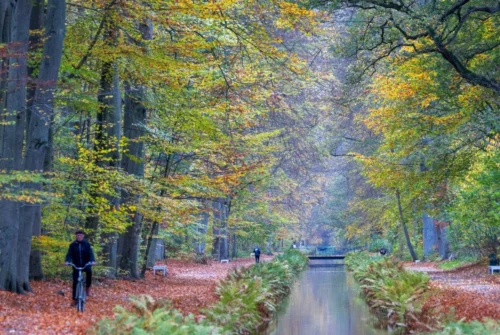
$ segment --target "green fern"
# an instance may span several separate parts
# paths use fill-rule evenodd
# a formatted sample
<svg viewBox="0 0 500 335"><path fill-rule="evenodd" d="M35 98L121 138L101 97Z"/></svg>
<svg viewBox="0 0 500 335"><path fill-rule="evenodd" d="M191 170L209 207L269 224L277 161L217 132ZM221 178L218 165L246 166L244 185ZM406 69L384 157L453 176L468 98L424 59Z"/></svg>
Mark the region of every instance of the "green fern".
<svg viewBox="0 0 500 335"><path fill-rule="evenodd" d="M358 252L354 253L349 253L346 257L346 263L353 272L355 278L360 282L363 293L367 303L380 319L382 324L396 332L404 332L410 320L415 320L420 312L426 295L429 277L422 273L407 271L403 268L402 264L396 262L390 258L371 258L365 253Z"/></svg>
<svg viewBox="0 0 500 335"><path fill-rule="evenodd" d="M180 312L173 308L167 303L160 307L150 296L143 296L139 297L132 297L133 307L132 311L127 310L121 306L115 306L115 319L102 319L94 330L94 333L101 335L124 334L139 335L154 334L189 335L193 334L206 335L217 335L230 334L217 327L209 324L205 321L197 322L191 314L185 317Z"/></svg>
<svg viewBox="0 0 500 335"><path fill-rule="evenodd" d="M161 302L153 300L150 296L132 297L133 307L131 311L127 310L120 306L115 307L116 315L114 319L103 319L94 330L95 333L104 335L113 334L163 334L182 335L195 334L199 335L234 334L245 334L253 332L257 327L275 311L276 305L282 298L288 294L297 274L307 266L308 258L296 250L290 250L277 257L272 261L233 271L216 286L216 293L219 297L219 302L204 311L206 318L198 323L192 315L185 317L178 311L174 309L168 301Z"/></svg>
<svg viewBox="0 0 500 335"><path fill-rule="evenodd" d="M474 321L466 323L461 320L460 321L447 324L442 331L434 334L435 335L479 335L477 334L486 335L500 335L500 321L491 319L485 318L482 323L478 321Z"/></svg>

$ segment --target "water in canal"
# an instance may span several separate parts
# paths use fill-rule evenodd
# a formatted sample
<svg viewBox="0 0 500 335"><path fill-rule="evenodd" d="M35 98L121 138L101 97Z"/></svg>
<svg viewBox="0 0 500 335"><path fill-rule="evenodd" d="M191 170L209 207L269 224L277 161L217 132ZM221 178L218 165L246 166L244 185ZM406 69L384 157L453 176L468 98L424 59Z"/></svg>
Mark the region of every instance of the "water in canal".
<svg viewBox="0 0 500 335"><path fill-rule="evenodd" d="M374 320L366 305L359 295L359 290L351 274L346 271L343 265L332 267L310 267L295 284L289 297L280 307L267 332L268 335L374 335L388 334L388 333L374 328Z"/></svg>

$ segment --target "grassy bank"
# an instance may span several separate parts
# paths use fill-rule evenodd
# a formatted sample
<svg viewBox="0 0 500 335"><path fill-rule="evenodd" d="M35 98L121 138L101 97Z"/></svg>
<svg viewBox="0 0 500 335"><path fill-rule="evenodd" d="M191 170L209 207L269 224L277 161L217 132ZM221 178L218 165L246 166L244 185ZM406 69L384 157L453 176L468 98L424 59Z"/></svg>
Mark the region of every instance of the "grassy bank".
<svg viewBox="0 0 500 335"><path fill-rule="evenodd" d="M254 332L258 326L270 318L278 303L289 293L294 280L297 276L307 265L307 257L295 250L289 250L283 254L276 257L271 261L234 271L229 274L227 278L219 282L216 291L219 301L209 308L202 311L204 318L196 321L193 315L183 316L166 301L155 301L149 297L145 296L134 299L134 307L131 311L119 306L115 310L116 314L114 319L103 319L94 330L96 334L173 334L177 335L186 334L246 334Z"/></svg>

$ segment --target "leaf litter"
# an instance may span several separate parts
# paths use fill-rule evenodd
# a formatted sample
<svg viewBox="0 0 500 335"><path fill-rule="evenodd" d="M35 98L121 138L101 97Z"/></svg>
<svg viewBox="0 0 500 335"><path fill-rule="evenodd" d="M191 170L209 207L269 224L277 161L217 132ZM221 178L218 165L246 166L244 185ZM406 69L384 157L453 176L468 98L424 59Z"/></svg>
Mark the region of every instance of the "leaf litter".
<svg viewBox="0 0 500 335"><path fill-rule="evenodd" d="M165 278L161 272L153 275L152 271L147 271L145 280L107 279L93 279L92 296L88 298L84 313L77 312L75 307L71 307L71 280L59 280L37 281L30 282L34 292L23 295L0 291L0 334L17 334L21 335L36 334L86 334L88 329L104 317L114 317L113 309L115 305L132 306L128 297L146 294L156 299L168 299L172 301L174 306L186 315L190 313L199 316L200 310L216 302L217 298L214 292L217 282L226 276L231 269L252 265L255 261L250 258L233 260L229 263L218 263L214 262L210 265L196 264L191 262L176 260L167 260L168 273ZM270 259L270 257L263 255L261 259Z"/></svg>
<svg viewBox="0 0 500 335"><path fill-rule="evenodd" d="M423 312L428 314L431 317L436 317L435 312L438 311L452 315L457 319L464 319L464 321L481 320L486 317L494 319L500 319L500 275L496 274L489 274L487 265L481 263L468 265L452 270L443 270L435 267L433 263L406 263L405 268L416 271L427 272L430 277L430 288L433 292L423 307Z"/></svg>

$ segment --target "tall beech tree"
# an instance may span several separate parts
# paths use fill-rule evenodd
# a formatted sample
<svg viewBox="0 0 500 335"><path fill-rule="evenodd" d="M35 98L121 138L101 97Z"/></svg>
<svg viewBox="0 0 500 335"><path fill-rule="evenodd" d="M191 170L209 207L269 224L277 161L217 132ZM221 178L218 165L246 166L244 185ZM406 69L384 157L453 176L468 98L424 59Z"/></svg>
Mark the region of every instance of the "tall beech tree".
<svg viewBox="0 0 500 335"><path fill-rule="evenodd" d="M32 8L32 1L28 0L5 5L4 19L2 29L4 40L7 44L2 47L10 57L2 60L8 64L3 68L7 70L6 82L5 107L3 114L2 131L2 147L0 168L11 174L22 169L22 164L26 110L27 59L29 37L29 19ZM0 211L4 214L0 227L3 233L0 239L0 288L16 292L23 292L30 289L28 278L18 277L24 271L18 268L17 253L21 248L30 246L18 246L20 220L19 219L21 203L14 197L7 199L3 197L0 201ZM19 181L12 180L8 185L2 185L4 189L8 187L17 192L21 187Z"/></svg>
<svg viewBox="0 0 500 335"><path fill-rule="evenodd" d="M44 44L33 99L30 104L29 114L27 110L28 53L30 19L33 6L33 1L13 1L2 14L4 15L2 30L6 39L3 47L11 56L3 61L9 63L6 68L8 72L5 97L5 109L2 136L2 144L0 168L12 176L23 169L32 174L22 181L12 178L10 182L2 185L5 195L0 201L0 210L3 214L2 229L5 233L0 243L0 288L20 293L31 290L29 283L29 271L32 230L34 226L39 230L41 205L32 198L32 194L40 194L42 186L37 176L43 175L54 104L54 91L56 87L62 55L65 27L65 1L51 0L47 4L44 33ZM28 123L27 113L30 117Z"/></svg>
<svg viewBox="0 0 500 335"><path fill-rule="evenodd" d="M44 43L36 89L31 106L29 122L27 129L25 168L26 171L43 172L48 166L46 159L51 145L50 133L54 110L54 92L56 88L63 50L63 43L65 35L65 20L66 14L65 1L59 0L52 0L47 2L47 13L45 18ZM20 229L20 245L25 246L19 253L23 255L19 260L23 268L22 278L29 274L29 255L24 254L30 251L31 235L39 235L41 231L41 205L26 207L23 212ZM42 190L42 184L30 184L33 189Z"/></svg>

